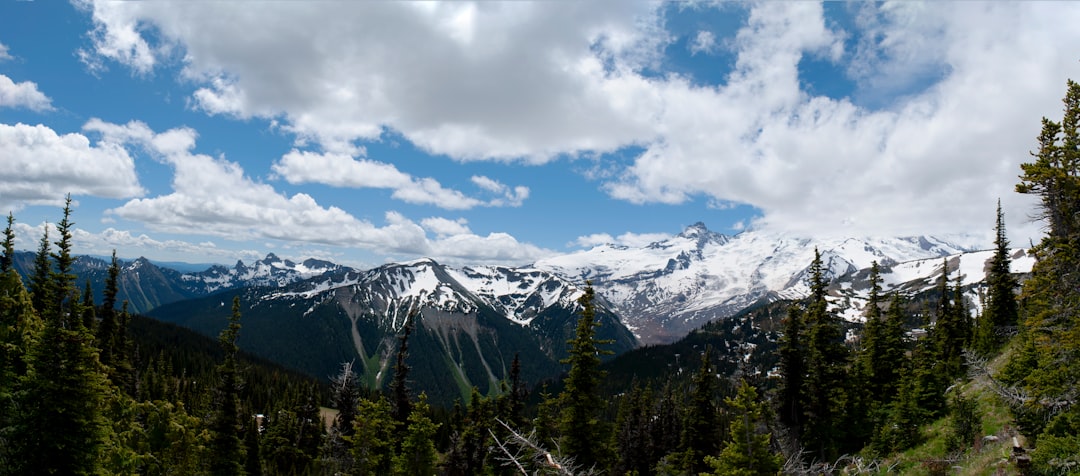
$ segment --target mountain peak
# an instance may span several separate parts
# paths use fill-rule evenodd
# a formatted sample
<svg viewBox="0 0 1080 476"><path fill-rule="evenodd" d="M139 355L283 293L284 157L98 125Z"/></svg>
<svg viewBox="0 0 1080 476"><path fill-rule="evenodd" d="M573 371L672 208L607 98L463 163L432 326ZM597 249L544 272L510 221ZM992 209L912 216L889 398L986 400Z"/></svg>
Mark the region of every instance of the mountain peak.
<svg viewBox="0 0 1080 476"><path fill-rule="evenodd" d="M728 242L730 238L726 235L709 230L703 222L699 221L684 229L677 237L696 241L699 249L707 243L723 244Z"/></svg>
<svg viewBox="0 0 1080 476"><path fill-rule="evenodd" d="M272 252L267 254L265 258L264 257L263 262L268 263L272 263L281 262L281 259L273 253Z"/></svg>

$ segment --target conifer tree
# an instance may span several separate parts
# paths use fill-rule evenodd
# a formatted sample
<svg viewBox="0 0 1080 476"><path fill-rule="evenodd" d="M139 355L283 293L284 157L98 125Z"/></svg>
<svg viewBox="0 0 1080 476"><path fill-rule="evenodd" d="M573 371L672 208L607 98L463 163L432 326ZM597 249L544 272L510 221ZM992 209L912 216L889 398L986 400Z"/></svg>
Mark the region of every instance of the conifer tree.
<svg viewBox="0 0 1080 476"><path fill-rule="evenodd" d="M599 392L599 386L604 373L600 368L600 355L612 353L599 347L612 341L595 339L596 329L600 324L595 318L594 299L595 295L591 282L587 282L583 295L577 301L582 308L574 338L569 341L569 356L561 362L569 365L570 369L564 381L564 389L559 398L562 413L558 423L561 435L560 447L565 456L573 457L575 463L585 469L603 467L606 450L601 443L609 441L607 425L600 416L605 406Z"/></svg>
<svg viewBox="0 0 1080 476"><path fill-rule="evenodd" d="M806 362L806 349L803 341L804 337L803 312L795 305L791 305L788 309L786 318L782 321L782 331L779 341L779 370L780 378L778 394L778 414L780 422L789 427L795 429L797 434L803 420L803 395L805 382Z"/></svg>
<svg viewBox="0 0 1080 476"><path fill-rule="evenodd" d="M43 327L43 323L34 310L30 295L26 290L19 275L13 267L0 274L0 475L11 474L2 468L12 468L16 465L8 459L13 450L9 437L18 421L16 405L19 399L20 387L29 370L27 364L33 349L35 349Z"/></svg>
<svg viewBox="0 0 1080 476"><path fill-rule="evenodd" d="M394 436L398 424L392 416L389 402L384 397L380 396L373 400L361 399L358 406L357 417L354 423L354 434L347 439L352 445L355 474L367 475L384 474L390 474L393 466L394 450Z"/></svg>
<svg viewBox="0 0 1080 476"><path fill-rule="evenodd" d="M1080 413L1076 404L1076 390L1080 385L1080 297L1080 285L1080 232L1080 84L1069 79L1064 100L1064 113L1060 123L1044 117L1033 162L1021 164L1023 173L1015 189L1020 193L1036 195L1040 198L1039 216L1047 223L1047 233L1032 251L1036 258L1031 277L1023 285L1021 297L1025 319L1021 334L1027 334L1034 348L1038 363L1027 371L1020 384L1031 399L1024 405L1018 405L1017 418L1029 413L1046 415L1041 418L1027 420L1033 424L1029 431L1038 435L1036 450L1031 454L1037 470L1049 473L1060 469L1047 466L1052 461L1080 463L1074 456L1080 451ZM1015 368L1031 360L1023 355L1014 355L1024 361L1014 364L1012 374L1025 374L1023 370Z"/></svg>
<svg viewBox="0 0 1080 476"><path fill-rule="evenodd" d="M69 206L65 206L59 253L52 256L57 260L56 272L49 274L48 242L45 238L38 258L45 263L35 265L47 278L35 282L35 289L42 292L34 297L48 299L41 304L44 328L27 356L27 374L22 380L17 402L20 408L11 440L13 444L10 469L16 474L96 474L102 471L102 452L108 443L108 422L104 419L103 408L108 388L103 369L98 361L92 337L82 325L82 312L71 272Z"/></svg>
<svg viewBox="0 0 1080 476"><path fill-rule="evenodd" d="M999 198L997 209L997 217L994 255L991 259L986 279L987 285L986 305L979 319L975 345L976 350L984 355L988 355L997 349L1004 341L1006 335L1019 324L1019 309L1015 292L1018 287L1017 281L1011 272L1009 251L1003 215Z"/></svg>
<svg viewBox="0 0 1080 476"><path fill-rule="evenodd" d="M92 335L93 335L97 322L96 312L92 289L89 278L87 279L84 288L81 305L81 317L83 327Z"/></svg>
<svg viewBox="0 0 1080 476"><path fill-rule="evenodd" d="M702 355L701 365L693 380L692 388L683 428L684 431L681 444L683 469L690 474L697 474L707 470L708 466L705 462L705 457L717 453L719 440L717 408L714 402L715 394L714 380L716 376L709 359L711 351L707 349Z"/></svg>
<svg viewBox="0 0 1080 476"><path fill-rule="evenodd" d="M237 342L241 326L240 299L238 295L233 301L232 312L228 325L219 336L219 343L225 355L222 362L218 367L218 382L214 395L214 407L209 426L211 437L209 444L210 456L210 472L214 475L244 475L245 450L241 437L243 427L241 423L239 392L242 384L237 357L239 350Z"/></svg>
<svg viewBox="0 0 1080 476"><path fill-rule="evenodd" d="M352 362L342 364L342 370L331 381L331 394L332 407L339 410L328 431L326 442L323 452L323 466L328 472L348 474L352 468L352 456L349 450L347 439L354 434L353 422L356 418L358 405L360 398L358 377L352 369Z"/></svg>
<svg viewBox="0 0 1080 476"><path fill-rule="evenodd" d="M32 297L32 301L35 311L42 317L47 310L46 307L52 304L52 282L50 278L52 270L52 264L50 258L50 245L48 233L49 225L46 223L34 261L34 265L32 274L30 278L30 292Z"/></svg>
<svg viewBox="0 0 1080 476"><path fill-rule="evenodd" d="M826 297L826 282L820 253L815 249L815 257L809 269L811 293L806 313L807 333L806 371L804 424L802 430L802 441L819 460L830 461L839 456L840 446L844 429L841 424L845 402L845 386L848 351L844 344L844 334L838 317L829 312Z"/></svg>
<svg viewBox="0 0 1080 476"><path fill-rule="evenodd" d="M60 319L61 327L74 329L82 325L80 313L75 312L74 306L77 293L74 283L76 279L74 272L75 257L71 253L73 247L71 230L74 224L70 219L72 198L68 195L65 200L62 220L56 225L60 238L55 243L57 250L51 254L54 265L50 277L52 293L52 301L56 308L54 312L56 318Z"/></svg>
<svg viewBox="0 0 1080 476"><path fill-rule="evenodd" d="M411 412L411 398L408 383L408 376L410 368L406 361L408 353L408 339L413 329L414 323L414 315L410 313L406 321L402 334L399 338L399 344L394 371L393 379L390 384L390 391L392 398L392 415L399 424L405 424Z"/></svg>
<svg viewBox="0 0 1080 476"><path fill-rule="evenodd" d="M765 405L759 399L756 390L746 380L741 380L735 398L725 398L725 405L731 415L730 422L730 440L718 456L707 456L706 460L715 476L772 476L778 474L782 461L781 456L770 449L771 435L765 431L767 421Z"/></svg>
<svg viewBox="0 0 1080 476"><path fill-rule="evenodd" d="M15 235L14 232L14 216L10 211L7 220L7 224L4 231L4 238L2 246L2 254L0 254L0 274L6 273L9 269L13 269L15 253L14 246Z"/></svg>
<svg viewBox="0 0 1080 476"><path fill-rule="evenodd" d="M653 446L650 436L650 424L653 420L653 414L651 410L651 391L643 389L635 379L632 383L630 389L620 401L616 417L613 447L617 458L613 468L615 474L648 474L655 463Z"/></svg>
<svg viewBox="0 0 1080 476"><path fill-rule="evenodd" d="M404 437L401 444L401 450L393 459L395 474L403 476L435 474L438 453L434 444L433 439L440 425L432 421L428 415L430 408L427 402L426 394L421 393L408 418Z"/></svg>

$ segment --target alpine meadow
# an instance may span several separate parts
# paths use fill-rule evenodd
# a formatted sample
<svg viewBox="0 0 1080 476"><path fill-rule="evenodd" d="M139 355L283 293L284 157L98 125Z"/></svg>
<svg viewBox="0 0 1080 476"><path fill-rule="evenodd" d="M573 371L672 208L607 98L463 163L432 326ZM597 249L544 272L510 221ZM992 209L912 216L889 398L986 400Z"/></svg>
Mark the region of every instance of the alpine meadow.
<svg viewBox="0 0 1080 476"><path fill-rule="evenodd" d="M1080 82L1080 9L1067 2L270 2L126 2L77 0L0 5L0 207L7 212L0 254L0 475L426 476L1080 475Z"/></svg>

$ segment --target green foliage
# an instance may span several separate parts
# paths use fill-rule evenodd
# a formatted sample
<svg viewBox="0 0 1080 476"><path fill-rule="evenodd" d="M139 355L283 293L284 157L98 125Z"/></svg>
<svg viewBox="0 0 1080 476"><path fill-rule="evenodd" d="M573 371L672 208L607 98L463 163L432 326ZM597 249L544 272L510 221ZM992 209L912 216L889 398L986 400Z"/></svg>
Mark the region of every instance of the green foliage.
<svg viewBox="0 0 1080 476"><path fill-rule="evenodd" d="M209 425L211 435L210 446L210 474L219 475L244 474L245 449L241 437L243 430L240 410L241 406L239 396L242 384L236 356L238 352L237 340L240 328L240 300L237 296L233 301L233 313L226 328L220 333L219 342L224 353L224 359L218 369L219 379L214 396L213 412Z"/></svg>
<svg viewBox="0 0 1080 476"><path fill-rule="evenodd" d="M782 463L782 457L771 450L771 435L765 431L768 419L766 415L767 407L759 400L757 392L747 381L741 380L735 397L725 399L725 404L731 417L729 434L731 438L718 456L707 456L706 461L711 468L713 474L719 476L761 476L778 474Z"/></svg>
<svg viewBox="0 0 1080 476"><path fill-rule="evenodd" d="M394 457L394 437L398 424L392 417L390 404L385 398L380 397L372 400L363 399L358 403L357 417L354 423L354 435L345 439L352 444L352 450L355 474L390 474Z"/></svg>
<svg viewBox="0 0 1080 476"><path fill-rule="evenodd" d="M430 409L426 401L426 395L421 393L418 401L413 406L407 420L407 425L404 437L401 443L401 449L393 459L394 474L405 476L434 474L438 455L433 442L433 438L439 426L430 419L429 415Z"/></svg>
<svg viewBox="0 0 1080 476"><path fill-rule="evenodd" d="M981 425L981 417L977 412L976 403L970 399L965 397L959 392L955 392L950 403L950 424L945 443L947 451L962 451L972 446L980 435Z"/></svg>
<svg viewBox="0 0 1080 476"><path fill-rule="evenodd" d="M9 269L13 269L13 263L15 254L14 245L15 236L13 227L15 219L11 211L7 218L7 224L4 230L4 238L2 244L2 253L0 253L0 274L6 273Z"/></svg>
<svg viewBox="0 0 1080 476"><path fill-rule="evenodd" d="M559 403L562 413L559 419L560 446L563 453L573 458L576 464L584 468L602 467L606 451L601 442L608 442L608 424L600 417L605 405L599 392L600 382L604 375L600 367L600 355L611 352L598 347L611 342L594 338L599 324L595 319L594 299L596 294L588 282L584 294L577 300L582 309L574 338L569 341L569 356L562 362L571 366L564 382L564 388L559 397Z"/></svg>
<svg viewBox="0 0 1080 476"><path fill-rule="evenodd" d="M839 318L827 310L826 286L820 252L815 251L815 257L810 267L811 298L806 311L806 367L805 388L802 398L805 403L803 416L802 441L813 455L821 461L830 461L839 456L844 429L841 424L846 397L845 390L849 352L844 343L844 335Z"/></svg>
<svg viewBox="0 0 1080 476"><path fill-rule="evenodd" d="M991 260L986 280L988 285L985 309L979 317L974 346L975 350L983 355L989 355L1000 348L1009 332L1019 324L1019 312L1016 291L1019 286L1010 269L1010 260L1007 237L1005 231L1004 217L999 199L997 209L997 218L995 244L995 251Z"/></svg>
<svg viewBox="0 0 1080 476"><path fill-rule="evenodd" d="M695 474L705 471L708 467L704 457L715 454L718 449L719 431L717 409L715 401L715 385L716 375L710 363L710 352L708 348L702 355L700 367L694 379L689 401L685 411L682 440L680 445L682 466L685 471L691 474Z"/></svg>

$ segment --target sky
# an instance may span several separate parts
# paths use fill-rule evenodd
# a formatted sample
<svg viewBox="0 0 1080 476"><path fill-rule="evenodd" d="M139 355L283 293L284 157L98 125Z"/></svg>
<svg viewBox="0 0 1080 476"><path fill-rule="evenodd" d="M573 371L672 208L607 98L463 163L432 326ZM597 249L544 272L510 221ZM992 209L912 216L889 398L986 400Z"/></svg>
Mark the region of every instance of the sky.
<svg viewBox="0 0 1080 476"><path fill-rule="evenodd" d="M1024 245L1041 234L1032 197L1013 193L1021 163L1028 161L1044 116L1060 121L1066 80L1080 77L1080 2L870 2L404 1L80 1L0 1L0 210L15 215L18 249L36 250L43 228L60 220L65 195L72 196L75 252L193 263L249 262L272 252L287 259L321 258L362 268L428 256L449 264L523 264L605 243L639 246L678 233L696 221L726 235L750 231L819 236L955 236L990 245L996 200L1001 199L1012 242Z"/></svg>

